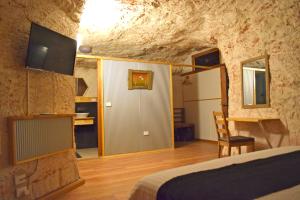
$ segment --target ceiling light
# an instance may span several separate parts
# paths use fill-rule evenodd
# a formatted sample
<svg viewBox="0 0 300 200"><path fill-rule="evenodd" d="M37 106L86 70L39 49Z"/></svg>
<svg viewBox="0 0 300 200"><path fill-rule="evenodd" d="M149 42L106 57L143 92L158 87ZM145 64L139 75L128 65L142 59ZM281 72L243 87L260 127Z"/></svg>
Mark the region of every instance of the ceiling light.
<svg viewBox="0 0 300 200"><path fill-rule="evenodd" d="M86 0L80 22L80 27L83 28L89 28L89 30L96 31L104 31L111 28L118 23L118 22L121 18L122 14L122 7L121 3L115 0Z"/></svg>
<svg viewBox="0 0 300 200"><path fill-rule="evenodd" d="M79 51L82 53L91 53L92 49L92 47L87 45L83 45L79 46Z"/></svg>

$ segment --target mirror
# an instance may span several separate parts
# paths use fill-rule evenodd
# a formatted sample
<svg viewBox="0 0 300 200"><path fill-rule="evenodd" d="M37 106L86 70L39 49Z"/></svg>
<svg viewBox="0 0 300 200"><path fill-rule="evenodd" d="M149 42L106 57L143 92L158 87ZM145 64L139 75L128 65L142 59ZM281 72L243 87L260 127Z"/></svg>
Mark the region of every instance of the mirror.
<svg viewBox="0 0 300 200"><path fill-rule="evenodd" d="M241 62L242 84L242 108L253 108L270 107L269 100L269 72L268 59L268 55L263 55L265 56L261 56L243 61Z"/></svg>

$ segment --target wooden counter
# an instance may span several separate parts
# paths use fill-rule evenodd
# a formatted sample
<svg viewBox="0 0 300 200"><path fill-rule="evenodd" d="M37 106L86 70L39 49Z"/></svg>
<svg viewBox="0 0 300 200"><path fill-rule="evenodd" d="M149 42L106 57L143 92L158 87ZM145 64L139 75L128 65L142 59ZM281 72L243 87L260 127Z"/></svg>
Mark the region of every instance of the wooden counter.
<svg viewBox="0 0 300 200"><path fill-rule="evenodd" d="M230 118L226 118L228 122L229 121L239 122L248 123L257 123L260 128L263 135L267 143L270 148L274 148L270 142L269 138L268 137L269 133L268 132L265 128L263 122L267 121L280 120L279 118L264 118L258 117L260 118L252 117L228 117ZM283 138L283 133L281 136L279 146Z"/></svg>
<svg viewBox="0 0 300 200"><path fill-rule="evenodd" d="M75 120L74 119L74 124L75 126L82 125L93 125L94 123L94 117L87 117L83 118L74 118Z"/></svg>

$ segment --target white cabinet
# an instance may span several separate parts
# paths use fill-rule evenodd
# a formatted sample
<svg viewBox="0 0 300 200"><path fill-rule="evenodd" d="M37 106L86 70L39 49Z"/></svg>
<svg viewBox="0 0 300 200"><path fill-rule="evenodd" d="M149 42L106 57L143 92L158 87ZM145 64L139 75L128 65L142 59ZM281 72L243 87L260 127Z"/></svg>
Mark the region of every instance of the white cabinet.
<svg viewBox="0 0 300 200"><path fill-rule="evenodd" d="M186 122L195 124L195 137L199 139L210 140L217 140L217 136L216 132L213 118L212 113L214 111L221 111L221 93L220 72L220 68L213 69L189 75L190 82L191 83L183 86L184 106L186 113Z"/></svg>

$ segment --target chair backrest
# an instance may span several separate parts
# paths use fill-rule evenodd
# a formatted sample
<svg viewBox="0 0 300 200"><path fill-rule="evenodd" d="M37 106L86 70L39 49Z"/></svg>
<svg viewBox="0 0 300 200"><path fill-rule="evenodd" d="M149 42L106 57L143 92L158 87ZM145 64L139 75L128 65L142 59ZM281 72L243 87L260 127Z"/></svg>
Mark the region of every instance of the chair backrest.
<svg viewBox="0 0 300 200"><path fill-rule="evenodd" d="M185 112L184 108L174 108L174 121L175 125L177 123L185 123Z"/></svg>
<svg viewBox="0 0 300 200"><path fill-rule="evenodd" d="M227 122L226 124L226 119L223 113L221 112L213 112L214 120L215 120L216 130L218 135L218 139L223 138L227 140L227 141L231 140L229 139L230 137L230 133L228 129Z"/></svg>

